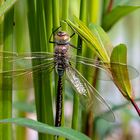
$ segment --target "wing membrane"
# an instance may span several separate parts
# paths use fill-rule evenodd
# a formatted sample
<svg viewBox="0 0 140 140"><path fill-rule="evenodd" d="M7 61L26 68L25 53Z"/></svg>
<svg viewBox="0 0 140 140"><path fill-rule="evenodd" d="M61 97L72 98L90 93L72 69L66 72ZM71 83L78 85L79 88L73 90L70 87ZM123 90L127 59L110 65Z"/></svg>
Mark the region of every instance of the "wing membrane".
<svg viewBox="0 0 140 140"><path fill-rule="evenodd" d="M13 64L13 68L9 70L5 71L1 71L0 73L0 77L1 79L4 78L4 79L8 78L12 78L14 84L13 88L17 90L21 90L29 88L32 88L32 83L31 86L27 86L28 81L32 81L32 73L34 73L34 75L41 74L42 72L46 72L49 73L53 70L54 66L54 62L53 53L40 53L34 52L36 53L30 53L20 54L20 55L16 53L6 52L2 52L4 53L0 53L0 59L6 59L7 63ZM4 90L8 90L9 88L9 87L8 83L0 83L3 85L2 89ZM24 83L19 86L17 82L19 79L24 81ZM33 61L33 65L32 63ZM35 75L34 77L36 77Z"/></svg>
<svg viewBox="0 0 140 140"><path fill-rule="evenodd" d="M110 65L109 63L97 60L84 57L80 56L73 56L69 59L73 62L71 63L75 62L79 65L82 65L83 70L84 68L83 72L84 71L88 68L88 69L92 75L90 76L94 76L93 75L94 68L98 68L96 69L100 70L101 76L99 75L98 79L101 80L112 80L112 76L109 70L110 69ZM110 64L114 65L114 67L122 67L123 70L123 68L126 69L126 66L128 68L129 76L130 79L136 79L134 78L138 77L139 73L135 68L129 65L128 65L121 63L117 63L115 62Z"/></svg>
<svg viewBox="0 0 140 140"><path fill-rule="evenodd" d="M70 66L66 69L66 73L68 80L71 84L75 90L78 94L80 98L81 103L82 105L86 110L93 109L93 110L95 114L95 117L97 114L97 116L106 111L107 111L111 112L109 113L104 116L103 114L102 118L104 118L106 120L110 121L114 121L115 119L114 115L110 107L106 102L104 99L98 92L84 77L74 68ZM100 106L100 110L99 108Z"/></svg>

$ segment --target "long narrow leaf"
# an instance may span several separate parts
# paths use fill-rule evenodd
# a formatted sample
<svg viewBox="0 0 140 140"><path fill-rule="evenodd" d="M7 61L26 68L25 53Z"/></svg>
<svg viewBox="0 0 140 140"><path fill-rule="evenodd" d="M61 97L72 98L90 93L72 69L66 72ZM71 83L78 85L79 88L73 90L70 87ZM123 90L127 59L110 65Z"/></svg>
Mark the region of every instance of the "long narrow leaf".
<svg viewBox="0 0 140 140"><path fill-rule="evenodd" d="M45 133L49 134L54 135L62 136L70 140L90 140L90 138L89 138L85 135L80 132L74 130L69 128L59 127L55 128L57 127L53 127L48 125L34 120L23 118L11 118L9 119L5 119L0 121L0 123L14 123L21 126L28 127L37 131L41 133Z"/></svg>
<svg viewBox="0 0 140 140"><path fill-rule="evenodd" d="M90 22L89 29L90 29L93 34L94 32L94 36L95 34L98 39L100 43L101 48L102 47L109 57L111 56L111 53L113 49L113 46L108 35L107 34L101 27L101 26L91 23Z"/></svg>
<svg viewBox="0 0 140 140"><path fill-rule="evenodd" d="M74 20L76 24L72 23L70 20L66 20L66 21L68 24L68 25L72 27L79 36L83 39L90 49L94 51L99 58L104 61L109 62L109 56L106 51L106 50L99 40L98 36L97 38L97 33L93 32L91 32L85 24L77 18L75 16Z"/></svg>
<svg viewBox="0 0 140 140"><path fill-rule="evenodd" d="M118 21L123 17L127 15L133 11L139 8L140 8L140 6L127 6L123 5L125 6L118 6L115 8L109 13L104 16L102 26L103 27L105 31L107 31Z"/></svg>

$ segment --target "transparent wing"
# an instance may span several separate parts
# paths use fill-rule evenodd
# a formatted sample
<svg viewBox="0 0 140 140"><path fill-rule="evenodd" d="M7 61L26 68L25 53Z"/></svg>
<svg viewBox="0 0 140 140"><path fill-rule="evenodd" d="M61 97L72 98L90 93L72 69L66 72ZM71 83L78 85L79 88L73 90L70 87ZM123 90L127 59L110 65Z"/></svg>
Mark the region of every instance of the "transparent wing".
<svg viewBox="0 0 140 140"><path fill-rule="evenodd" d="M110 112L105 115L102 115L101 117L108 121L112 121L112 123L115 119L114 115L110 107L106 102L104 99L99 93L85 78L74 68L70 66L66 69L66 73L68 81L70 82L72 86L78 94L80 98L80 101L82 105L86 110L93 109L95 116L101 115L103 112L107 111Z"/></svg>
<svg viewBox="0 0 140 140"><path fill-rule="evenodd" d="M53 53L43 52L39 52L41 53L37 52L29 53L20 54L8 52L4 52L0 53L0 58L5 59L6 59L6 63L8 64L12 64L13 66L12 70L6 71L5 71L0 72L6 75L4 76L14 76L18 75L17 76L21 73L21 74L28 73L28 71L30 72L31 70L35 71L39 70L39 71L46 68L47 67L52 65L54 61L54 56L53 58L54 54Z"/></svg>
<svg viewBox="0 0 140 140"><path fill-rule="evenodd" d="M39 52L25 53L21 54L20 52L20 54L12 52L0 52L0 60L5 59L9 61L10 62L17 62L15 63L19 62L20 59L21 63L25 61L28 62L28 61L31 62L31 60L39 60L43 61L51 59L50 60L53 58L54 54L55 53L43 52Z"/></svg>
<svg viewBox="0 0 140 140"><path fill-rule="evenodd" d="M12 64L13 66L13 68L9 70L5 71L1 71L0 74L0 78L4 78L4 79L8 78L12 78L14 85L13 89L23 89L32 88L25 83L28 83L30 80L31 82L32 74L33 73L34 73L34 75L38 74L42 72L48 72L48 73L52 71L54 67L54 57L53 59L54 54L52 53L40 53L34 52L36 53L30 53L20 54L8 52L1 52L0 55L0 60L5 59L7 64ZM3 83L3 90L8 90L9 85L7 84L9 83ZM19 85L17 82L17 81L21 81L21 80L25 82ZM3 62L2 60L1 62ZM33 66L32 64L33 62ZM31 85L32 87L32 84Z"/></svg>
<svg viewBox="0 0 140 140"><path fill-rule="evenodd" d="M71 55L70 60L72 63L78 63L76 64L81 65L81 67L85 73L87 70L87 68L89 72L91 77L93 76L94 68L98 69L99 71L100 69L100 74L98 78L100 80L112 80L112 77L110 71L109 72L110 66L109 68L110 64L108 63L97 60L84 57L80 56L72 56ZM129 73L129 77L130 79L134 79L139 76L139 72L133 67L132 66L121 63L117 63L115 62L113 63L114 67L119 67L117 66L124 68L125 70L127 66L127 68Z"/></svg>

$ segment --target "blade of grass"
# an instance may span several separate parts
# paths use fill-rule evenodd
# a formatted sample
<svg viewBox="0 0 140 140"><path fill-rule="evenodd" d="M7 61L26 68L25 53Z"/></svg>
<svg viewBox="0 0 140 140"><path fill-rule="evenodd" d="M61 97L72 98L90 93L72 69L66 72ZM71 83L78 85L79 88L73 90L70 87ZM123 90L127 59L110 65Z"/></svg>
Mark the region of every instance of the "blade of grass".
<svg viewBox="0 0 140 140"><path fill-rule="evenodd" d="M51 125L54 125L53 111L52 100L53 102L52 97L53 94L52 94L54 90L53 91L53 87L52 80L53 80L52 75L53 75L52 73L48 75L47 73L43 76L46 80L46 83L45 81L44 85L46 88L46 98L45 96L46 104L47 104L46 107L46 112L47 116L50 116L48 117L47 118L47 123ZM50 52L54 51L53 50L53 45L49 43L49 39L52 32L52 1L50 0L44 0L44 11L45 17L44 15L45 20L45 24L46 38L46 46L45 51ZM54 138L50 136L47 138L50 139L50 140Z"/></svg>
<svg viewBox="0 0 140 140"><path fill-rule="evenodd" d="M28 9L28 21L30 37L31 49L32 52L37 52L41 51L40 44L40 39L37 21L35 2L36 1L27 1ZM42 121L42 115L44 115L42 111L42 102L43 104L42 97L42 78L41 73L37 73L36 75L33 74L34 85L35 93L35 100L37 116L37 120ZM32 62L33 66L40 63L39 61L34 61ZM43 138L43 134L39 133L39 140L42 140Z"/></svg>
<svg viewBox="0 0 140 140"><path fill-rule="evenodd" d="M16 23L15 30L15 46L17 50L18 53L20 53L20 50L22 54L24 49L25 51L26 47L24 47L29 45L26 45L27 40L25 40L25 35L23 34L27 31L25 30L26 28L25 16L25 12L23 12L23 11L25 4L25 3L23 4L22 0L21 2L20 0L17 4L16 2L15 8L15 12L14 10L15 17L14 22ZM15 135L16 139L25 140L26 134L26 129L22 127L18 126L16 126L15 133ZM26 95L26 93L24 93L28 91L18 91L17 89L16 94L16 98L19 102L24 101L25 103L28 96L28 92ZM16 115L19 117L25 117L26 115L26 113L22 111L18 110L16 110ZM23 83L22 82L21 80L17 80L18 85ZM22 12L24 14L21 14L21 10ZM24 5L22 6L21 6L22 4Z"/></svg>
<svg viewBox="0 0 140 140"><path fill-rule="evenodd" d="M51 93L50 84L51 86L50 78L47 76L49 75L46 71L42 72L42 98L41 96L42 104L42 122L47 123L51 125L53 125L53 115L52 102ZM37 1L37 23L38 29L40 40L40 51L46 52L44 51L46 51L48 46L46 45L48 44L47 39L46 27L45 24L46 26L46 21L44 17L44 7L45 9L44 2L42 1ZM51 140L52 138L53 140L53 137L48 135L42 135L42 140L45 140L46 138Z"/></svg>
<svg viewBox="0 0 140 140"><path fill-rule="evenodd" d="M76 130L78 130L79 126L79 112L80 114L79 105L79 98L77 94L74 94L73 107L72 122L72 128ZM79 15L81 20L82 20L86 22L87 21L86 16L87 7L86 9L87 5L87 2L83 0L81 0L80 7L80 15ZM81 38L78 37L78 39L77 48L82 45L82 41ZM77 50L77 55L81 55L82 54L82 50ZM77 63L76 67L79 71L81 69L78 65Z"/></svg>
<svg viewBox="0 0 140 140"><path fill-rule="evenodd" d="M52 0L46 0L48 1L44 0L44 10L45 14L46 26L47 42L47 48L46 48L48 52L53 52L53 44L49 43L49 39L51 35L52 31Z"/></svg>
<svg viewBox="0 0 140 140"><path fill-rule="evenodd" d="M46 48L48 43L47 41L46 24L44 13L44 1L36 1L36 5L34 2L28 2L29 9L29 13L30 15L28 17L29 23L29 27L31 39L31 48L32 52L36 51L37 52L45 51L48 49ZM33 75L34 77L35 93L37 112L38 120L42 122L47 123L47 122L52 125L53 124L53 120L52 103L51 94L50 83L50 79L47 77L45 76L49 75L45 72L41 73L37 74L39 75ZM41 140L48 139L52 139L52 137L48 135L42 134L40 132L39 137L39 139ZM40 63L40 61L36 61L38 62L33 62L33 65L37 63Z"/></svg>
<svg viewBox="0 0 140 140"><path fill-rule="evenodd" d="M53 127L48 125L34 120L22 118L11 118L13 119L9 119L1 120L0 122L3 123L14 123L21 126L28 127L35 130L40 132L43 133L49 133L49 134L62 136L69 139L70 140L90 140L90 138L83 134L77 131L73 130L69 128L61 127Z"/></svg>
<svg viewBox="0 0 140 140"><path fill-rule="evenodd" d="M68 18L69 8L69 0L62 0L62 9L65 9L65 12L62 11L62 20L64 20ZM65 31L67 31L67 24L62 24L62 29Z"/></svg>
<svg viewBox="0 0 140 140"><path fill-rule="evenodd" d="M10 11L5 14L4 23L4 34L3 38L4 42L4 46L3 51L11 51L12 53L13 49L13 24L14 14L14 10L13 7ZM2 119L3 118L7 118L10 117L11 119L12 115L12 78L6 79L5 80L4 76L3 74L2 83L2 89L4 85L4 83L10 83L7 85L11 86L9 88L9 90L2 90L1 96L2 96L1 100L2 104L2 113L1 112L0 114L2 114ZM13 139L12 138L12 129L11 124L6 125L4 124L2 128L2 139L9 140ZM3 59L3 71L7 70L11 70L12 68L12 64L7 62L7 60Z"/></svg>
<svg viewBox="0 0 140 140"><path fill-rule="evenodd" d="M37 51L36 48L37 50L37 46L39 46L39 43L37 31L36 19L35 10L35 2L33 1L27 1L28 11L28 23L29 29L30 39L31 51L33 52ZM40 99L39 101L41 95L38 94L40 93L35 92L35 99L36 105L37 115L37 119L40 120L41 118L41 114L39 113L40 111L40 104L41 106ZM38 82L34 80L34 83L35 91L41 92L41 84L38 85ZM35 64L34 62L33 66ZM38 76L39 78L39 75Z"/></svg>
<svg viewBox="0 0 140 140"><path fill-rule="evenodd" d="M97 23L99 20L100 10L99 12L100 3L99 1L91 0L90 0L89 4L87 8L88 9L87 16L85 17L89 17L86 19L88 19L88 23ZM92 107L90 111L89 109L89 113L88 111L85 117L85 125L83 130L85 134L92 138L93 134L94 135L93 129L94 121L93 123L94 112L91 110L93 110ZM91 78L86 71L86 73L84 73L85 69L84 70L83 68L83 73L85 78L91 83L92 83L93 86L97 88L97 81L98 71L96 68L94 71L94 68L92 72L93 77ZM85 45L87 44L84 44L83 50L83 54L85 57L89 57L95 59L97 57L95 53L92 51L90 51L92 50ZM94 107L98 107L97 104L94 104ZM82 116L86 113L84 111ZM86 68L87 72L88 70L88 68Z"/></svg>
<svg viewBox="0 0 140 140"><path fill-rule="evenodd" d="M3 16L0 16L0 44L2 47L3 43ZM2 110L3 106L2 108L3 103L2 96L2 92L0 89L0 119L3 119L2 114ZM0 139L2 139L2 123L0 126L0 137L1 135ZM2 63L0 63L0 70L2 70ZM2 5L3 1L0 1L0 7ZM2 84L0 84L0 88L2 89ZM1 82L2 81L2 77L0 77ZM1 52L2 50L2 48L0 48Z"/></svg>
<svg viewBox="0 0 140 140"><path fill-rule="evenodd" d="M26 5L26 1L18 1L15 6L14 13L15 14L14 17L15 26L14 31L14 39L15 49L18 53L22 53L29 50L29 37L27 32L28 32L27 26L27 22L26 17L27 17L26 13L27 13ZM21 103L22 102L27 103L27 99L29 98L30 94L29 90L27 90L21 91L20 88L18 88L19 90L14 91L15 93L14 99L19 102ZM21 140L25 140L27 132L27 129L20 126L16 126L15 131L15 136L16 140L20 139ZM26 111L20 110L18 109L14 110L14 111L17 117L26 117ZM23 79L24 78L19 78L19 79L15 81L17 82L13 84L16 84L17 86L21 85L26 84ZM13 108L15 109L14 106ZM25 76L26 78L26 75ZM14 102L15 104L15 101Z"/></svg>
<svg viewBox="0 0 140 140"><path fill-rule="evenodd" d="M52 7L53 21L53 30L54 30L60 26L60 22L59 17L60 17L59 12L59 1L57 0L53 0L52 3Z"/></svg>

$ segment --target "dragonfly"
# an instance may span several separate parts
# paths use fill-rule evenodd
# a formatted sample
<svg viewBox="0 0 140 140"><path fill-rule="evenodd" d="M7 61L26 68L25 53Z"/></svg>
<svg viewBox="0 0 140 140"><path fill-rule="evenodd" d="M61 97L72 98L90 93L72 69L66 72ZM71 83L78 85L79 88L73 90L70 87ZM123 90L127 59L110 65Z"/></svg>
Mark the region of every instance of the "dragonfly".
<svg viewBox="0 0 140 140"><path fill-rule="evenodd" d="M106 111L110 112L105 115L101 115L102 118L109 121L113 121L115 120L115 116L111 109L111 108L105 100L99 93L86 79L75 67L75 63L81 64L87 68L92 68L90 69L97 68L101 70L101 71L108 72L106 68L104 65L106 64L101 61L96 60L76 55L71 55L69 51L70 48L78 49L75 46L70 43L70 39L72 38L74 34L70 35L67 32L63 31L59 31L60 26L52 33L50 37L49 42L54 44L54 51L53 53L47 52L37 52L21 54L9 52L1 52L0 55L7 59L9 63L14 63L12 64L20 63L24 62L26 64L28 61L29 65L30 66L27 65L23 68L16 69L14 70L10 70L1 72L2 76L3 74L5 78L10 78L11 76L15 77L19 77L25 75L38 72L45 71L49 73L53 70L55 70L58 76L57 92L56 107L56 111L55 126L60 128L61 124L62 112L62 105L63 107L62 101L63 97L62 93L63 89L62 79L65 74L66 78L69 82L78 95L83 108L87 110L93 109L93 113L94 111L97 115L102 113L102 111ZM134 67L128 66L130 72L132 76L131 78L135 78L137 73ZM36 61L36 60L41 62L32 66L30 61ZM101 112L98 107L94 106L95 105L101 105L102 109L101 108ZM116 67L118 65L126 66L126 64L119 64L115 63ZM111 75L110 73L106 74L108 75L109 79L111 79ZM54 34L54 40L52 41L51 39Z"/></svg>

